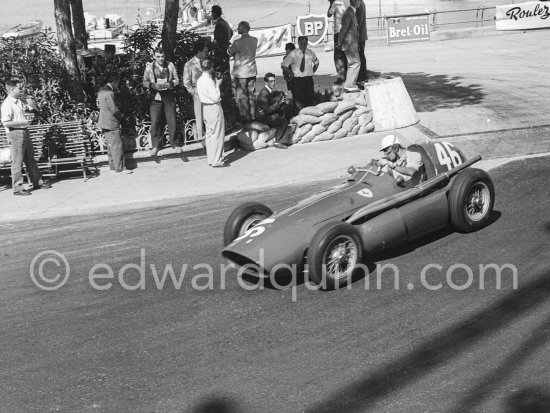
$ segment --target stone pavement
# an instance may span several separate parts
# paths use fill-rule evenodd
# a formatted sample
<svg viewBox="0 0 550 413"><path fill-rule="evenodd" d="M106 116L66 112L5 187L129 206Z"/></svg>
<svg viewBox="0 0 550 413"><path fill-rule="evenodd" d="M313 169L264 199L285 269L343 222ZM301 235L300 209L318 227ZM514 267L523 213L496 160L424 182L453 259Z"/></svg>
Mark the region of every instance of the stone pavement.
<svg viewBox="0 0 550 413"><path fill-rule="evenodd" d="M550 152L550 80L546 75L550 66L550 55L541 51L548 38L549 30L538 30L498 36L373 47L367 46L367 60L370 70L402 77L420 117L420 124L395 131L408 143L431 139L444 139L456 143L467 155L480 154L487 160L477 165L488 168L503 162L500 158ZM101 175L85 182L80 178L58 180L50 190L38 190L28 197L14 197L9 187L0 187L0 221L7 221L122 210L169 203L177 204L182 198L256 189L344 177L348 166L362 164L374 157L379 157L378 147L380 140L386 133L372 133L340 140L293 146L287 149L268 149L255 152L232 150L228 155L231 166L224 168L208 168L203 150L195 147L178 157L162 158L159 164L151 162L139 162L131 175L116 175L102 168ZM315 81L322 91L334 81L332 54L319 51L320 68ZM280 57L258 59L259 73L258 86L262 86L264 73L271 71L280 76ZM282 79L277 87L285 88Z"/></svg>

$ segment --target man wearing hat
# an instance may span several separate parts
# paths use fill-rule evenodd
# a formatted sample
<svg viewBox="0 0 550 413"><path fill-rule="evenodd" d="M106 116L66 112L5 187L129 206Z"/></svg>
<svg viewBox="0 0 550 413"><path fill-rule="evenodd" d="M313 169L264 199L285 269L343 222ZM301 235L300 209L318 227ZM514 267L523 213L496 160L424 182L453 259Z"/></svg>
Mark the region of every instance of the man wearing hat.
<svg viewBox="0 0 550 413"><path fill-rule="evenodd" d="M383 167L382 171L393 176L398 183L409 181L415 174L422 172L423 164L421 154L417 152L408 150L408 149L402 146L398 138L394 135L387 135L382 139L380 151L384 152L384 157L379 160L380 165Z"/></svg>

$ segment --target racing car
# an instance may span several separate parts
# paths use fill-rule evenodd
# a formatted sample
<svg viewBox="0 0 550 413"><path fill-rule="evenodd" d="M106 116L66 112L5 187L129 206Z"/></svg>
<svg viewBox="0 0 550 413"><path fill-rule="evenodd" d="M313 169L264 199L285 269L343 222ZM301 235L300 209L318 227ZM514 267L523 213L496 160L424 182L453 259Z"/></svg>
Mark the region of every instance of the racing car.
<svg viewBox="0 0 550 413"><path fill-rule="evenodd" d="M351 167L346 181L307 198L290 207L275 213L268 207L258 202L247 202L237 207L230 215L225 223L223 257L237 265L246 268L246 274L266 279L282 268L297 268L308 273L309 279L326 289L336 289L348 284L357 265L374 254L406 243L451 225L459 232L473 232L487 225L494 206L494 185L487 172L470 166L482 158L478 156L467 160L463 153L451 143L440 141L411 145L406 149L418 152L422 156L423 168L408 181L400 182L383 170L378 161L372 160L367 166L360 168Z"/></svg>

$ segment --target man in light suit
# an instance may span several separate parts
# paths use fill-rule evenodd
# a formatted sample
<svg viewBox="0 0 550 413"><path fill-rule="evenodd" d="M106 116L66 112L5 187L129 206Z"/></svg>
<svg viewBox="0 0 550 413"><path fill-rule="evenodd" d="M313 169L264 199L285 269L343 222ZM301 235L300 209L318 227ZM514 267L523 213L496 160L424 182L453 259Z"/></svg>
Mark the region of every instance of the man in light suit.
<svg viewBox="0 0 550 413"><path fill-rule="evenodd" d="M350 5L345 11L342 17L340 33L338 40L339 46L344 52L346 56L348 67L344 87L346 92L350 92L359 91L356 84L360 69L360 59L358 43L358 27L356 15L356 11L359 0L350 0Z"/></svg>
<svg viewBox="0 0 550 413"><path fill-rule="evenodd" d="M115 92L118 88L120 83L120 75L117 73L113 73L107 76L108 83L99 90L97 100L100 111L98 125L104 134L106 140L110 170L117 173L132 173L132 171L125 169L124 162L124 150L120 130L120 122L122 118L122 114L117 106L115 96Z"/></svg>
<svg viewBox="0 0 550 413"><path fill-rule="evenodd" d="M236 97L242 123L247 123L255 119L255 84L257 73L257 68L255 59L258 42L257 38L249 35L250 25L245 21L241 21L238 26L238 33L242 36L233 42L228 50L228 54L234 58L234 62L232 72L235 84Z"/></svg>
<svg viewBox="0 0 550 413"><path fill-rule="evenodd" d="M196 89L197 80L202 75L201 63L206 57L208 53L208 48L204 41L199 40L194 44L193 51L194 57L192 58L185 64L183 74L183 84L186 89L193 97L195 121L196 123L194 139L199 141L203 139L203 126L202 105Z"/></svg>

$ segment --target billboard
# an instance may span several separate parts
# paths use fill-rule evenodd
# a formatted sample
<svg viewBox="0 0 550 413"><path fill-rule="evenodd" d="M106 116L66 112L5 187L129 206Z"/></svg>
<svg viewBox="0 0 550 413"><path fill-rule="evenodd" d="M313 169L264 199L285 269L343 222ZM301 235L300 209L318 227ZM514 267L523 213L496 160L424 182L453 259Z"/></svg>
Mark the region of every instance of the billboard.
<svg viewBox="0 0 550 413"><path fill-rule="evenodd" d="M430 33L429 18L430 14L426 13L426 14L407 15L399 16L390 16L386 17L387 33L387 40L389 44L405 43L430 40Z"/></svg>
<svg viewBox="0 0 550 413"><path fill-rule="evenodd" d="M496 30L517 30L541 28L550 27L550 3L543 1L532 1L522 3L496 6Z"/></svg>
<svg viewBox="0 0 550 413"><path fill-rule="evenodd" d="M285 47L286 43L292 42L292 24L287 24L287 25L272 27L261 29L254 29L250 30L249 34L259 39L256 51L256 57L285 54ZM233 41L241 36L239 34L235 34L230 41Z"/></svg>

